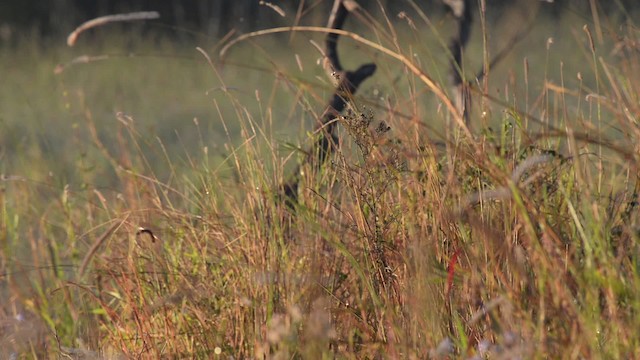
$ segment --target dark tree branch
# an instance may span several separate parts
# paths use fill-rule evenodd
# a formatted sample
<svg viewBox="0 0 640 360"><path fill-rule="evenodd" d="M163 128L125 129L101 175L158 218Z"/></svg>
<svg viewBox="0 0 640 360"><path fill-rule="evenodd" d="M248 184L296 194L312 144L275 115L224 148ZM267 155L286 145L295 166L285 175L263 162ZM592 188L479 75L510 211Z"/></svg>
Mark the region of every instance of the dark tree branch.
<svg viewBox="0 0 640 360"><path fill-rule="evenodd" d="M337 87L320 119L316 130L320 133L320 137L313 145L311 151L307 152L306 162L315 164L317 169L326 162L331 149L338 143L334 134L337 123L336 117L344 111L348 103L363 81L373 75L376 70L376 65L372 63L361 65L356 71L344 71L339 60L337 46L339 35L334 33L329 33L326 38L325 49L327 59L332 69L330 76L334 76L338 82ZM328 22L328 27L334 29L342 29L348 14L355 6L355 2L351 0L335 0ZM282 190L289 205L294 205L297 201L300 178L301 163L295 170L293 177L287 182L282 185ZM350 9L345 6L348 2Z"/></svg>
<svg viewBox="0 0 640 360"><path fill-rule="evenodd" d="M455 86L462 84L462 76L461 72L462 68L462 56L463 50L469 40L472 21L473 20L471 11L470 0L443 0L444 2L449 8L456 19L457 23L457 31L450 41L449 50L452 55L454 61L451 64L451 83Z"/></svg>
<svg viewBox="0 0 640 360"><path fill-rule="evenodd" d="M450 41L449 50L452 56L450 75L450 82L455 96L454 101L458 110L468 125L469 117L470 99L466 81L463 81L462 73L463 73L462 57L464 48L469 40L473 18L471 10L471 0L442 0L451 11L457 22L457 30Z"/></svg>
<svg viewBox="0 0 640 360"><path fill-rule="evenodd" d="M344 71L338 57L337 48L337 43L339 36L338 34L330 33L327 35L325 44L326 56L331 65L333 71L338 72ZM327 26L328 28L337 29L342 29L344 25L348 12L342 1L335 1L334 5L331 12Z"/></svg>
<svg viewBox="0 0 640 360"><path fill-rule="evenodd" d="M457 22L457 30L450 42L449 48L453 61L451 62L450 81L455 98L455 103L467 123L469 122L469 112L471 104L470 91L470 84L462 77L463 73L462 68L462 57L464 48L468 42L471 34L471 26L473 19L471 8L471 0L442 0L451 11ZM489 64L477 72L474 79L476 82L481 80L486 74L487 69L491 69L507 56L516 44L523 40L531 31L536 23L533 19L526 27L514 35L504 47L490 60Z"/></svg>

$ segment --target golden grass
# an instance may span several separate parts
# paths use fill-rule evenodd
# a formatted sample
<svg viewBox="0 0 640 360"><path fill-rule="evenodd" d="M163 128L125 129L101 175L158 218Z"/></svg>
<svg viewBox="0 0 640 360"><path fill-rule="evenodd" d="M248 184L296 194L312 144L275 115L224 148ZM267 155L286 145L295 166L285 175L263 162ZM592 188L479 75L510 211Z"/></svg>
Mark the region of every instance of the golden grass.
<svg viewBox="0 0 640 360"><path fill-rule="evenodd" d="M546 63L519 60L505 66L521 75L523 63L528 64L527 77L513 75L494 87L495 77L488 77L490 92L474 91L473 134L461 139L448 135L452 115L440 96L431 93L443 78L429 54L389 35L389 29L371 25L370 31L381 40L354 51L374 59L381 69L341 120L341 146L322 170L303 165L298 205L293 209L285 204L277 189L297 162L299 151L314 135L283 145L281 127L304 129L303 117L312 117L331 91L330 79L304 77L285 62L312 68L314 54L267 59L274 72L265 83L251 85L244 77L241 92L220 67L209 70L204 60L199 64L216 84L208 103L218 122L215 145L202 131L211 122L198 118L180 156L166 134L147 129L145 120L119 111L107 126L98 122L95 109L120 106L69 100L79 133L65 138L84 150L70 162L80 176L66 181L47 173L41 147L13 157L33 160L31 167L3 167L0 240L0 346L23 357L186 358L433 358L487 356L491 358L638 358L639 309L637 180L640 133L637 129L640 58L634 49L637 30L632 27L616 34L612 52L594 38L579 38L587 68L576 81L572 58L563 65L552 63L553 47L528 57ZM387 61L376 54L382 48L396 55ZM164 89L156 106L171 106ZM151 101L155 92L140 93L140 102ZM109 175L110 189L94 185ZM250 52L266 53L259 39ZM158 125L177 128L185 124L177 121ZM92 71L71 67L62 74ZM403 39L421 38L409 30ZM319 64L312 75L324 74ZM578 26L575 36L587 36ZM41 174L36 183L28 174ZM94 162L100 169L86 170Z"/></svg>

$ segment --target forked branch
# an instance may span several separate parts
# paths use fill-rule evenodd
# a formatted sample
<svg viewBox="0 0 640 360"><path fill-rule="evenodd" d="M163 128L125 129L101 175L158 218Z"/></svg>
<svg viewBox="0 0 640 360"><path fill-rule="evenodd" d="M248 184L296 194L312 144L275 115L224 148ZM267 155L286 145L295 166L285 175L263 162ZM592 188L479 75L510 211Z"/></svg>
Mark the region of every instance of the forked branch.
<svg viewBox="0 0 640 360"><path fill-rule="evenodd" d="M336 141L334 133L337 123L336 118L346 107L349 101L362 82L374 74L377 66L372 63L361 65L356 71L345 71L340 62L337 48L339 33L335 32L328 32L325 43L325 51L326 61L330 67L330 76L336 80L337 87L319 121L316 131L320 136L314 143L305 160L306 163L313 163L317 169L327 160L330 150L336 146ZM356 11L358 4L352 0L335 0L328 22L328 29L341 30L350 11ZM282 190L290 205L297 203L298 190L300 179L301 164L296 169L291 179L282 185Z"/></svg>

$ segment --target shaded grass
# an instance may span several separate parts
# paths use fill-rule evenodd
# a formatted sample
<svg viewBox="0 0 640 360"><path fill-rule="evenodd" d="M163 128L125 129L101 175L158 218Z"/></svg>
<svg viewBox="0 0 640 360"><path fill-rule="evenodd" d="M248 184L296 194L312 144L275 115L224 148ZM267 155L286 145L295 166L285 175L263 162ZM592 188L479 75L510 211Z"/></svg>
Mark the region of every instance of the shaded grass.
<svg viewBox="0 0 640 360"><path fill-rule="evenodd" d="M268 39L240 52L263 54L276 75L226 67L222 82L204 61L118 59L69 69L58 79L48 75L56 62L37 51L13 66L39 75L28 89L24 71L11 80L29 90L18 94L15 104L30 104L22 111L4 113L8 141L1 197L2 227L0 265L2 345L27 357L85 353L111 358L210 357L214 356L294 358L406 358L491 356L496 358L533 357L637 358L638 299L637 118L638 55L632 47L638 32L631 27L614 38L622 42L622 57L583 41L584 63L593 60L591 69L577 68L584 82L565 81L571 65L551 59L568 55L543 48L531 55L529 80L489 78L500 89L478 97L472 121L478 127L477 138L446 141L447 114L418 79L368 49L359 49L379 64L381 76L353 104L341 122L341 146L330 165L321 170L305 167L299 207L287 208L276 191L299 155L283 144L284 133L301 133L331 90L328 81L297 72L294 58L267 57ZM515 167L534 156L554 152L553 160L527 168L519 181L512 178ZM437 59L430 54L414 57L435 78L445 78ZM18 118L59 119L67 127L44 121L21 127ZM497 188L509 189L509 197L498 200L485 195ZM303 64L313 64L314 54L301 54ZM150 44L126 38L136 50ZM412 53L413 41L406 47L396 43L400 52ZM464 206L474 194L480 199L476 206ZM424 53L438 45L415 44ZM314 137L290 141L295 148ZM214 89L215 95L203 96L203 89Z"/></svg>

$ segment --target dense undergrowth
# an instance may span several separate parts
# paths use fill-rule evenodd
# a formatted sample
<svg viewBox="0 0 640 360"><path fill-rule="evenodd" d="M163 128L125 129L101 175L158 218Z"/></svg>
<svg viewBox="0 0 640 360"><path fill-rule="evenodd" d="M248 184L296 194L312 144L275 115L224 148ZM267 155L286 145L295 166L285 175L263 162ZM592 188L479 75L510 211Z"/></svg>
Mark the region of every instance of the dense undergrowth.
<svg viewBox="0 0 640 360"><path fill-rule="evenodd" d="M297 204L289 207L278 190L315 135L285 145L275 134L285 98L299 118L315 116L330 90L286 72L275 72L273 87L287 88L289 95L256 91L250 98L222 85L210 107L220 110L220 131L229 141L214 150L198 129L190 143L196 150L177 160L167 153L162 139L139 127L135 115L114 114L108 144L93 121L90 103L84 106L75 128L84 135L71 137L90 150L74 163L78 168L94 162L108 167L113 189L93 186L98 179L90 177L66 186L53 175L32 182L18 172L2 175L0 257L0 348L25 357L184 358L446 358L638 358L640 317L638 185L640 90L639 30L631 23L594 34L592 23L573 32L581 52L568 61L588 64L578 75L559 65L518 60L518 73L497 87L491 75L473 91L472 139L447 122L452 115L431 95L429 87L395 60L382 59L372 48L359 49L380 64L382 79L354 100L340 121L340 146L324 167L303 166ZM384 46L402 54L415 54L400 40L380 35L392 30L372 26ZM548 59L554 45L549 41L545 53L531 55ZM161 155L150 162L147 147ZM560 66L558 79L546 74ZM417 52L414 65L423 69Z"/></svg>

